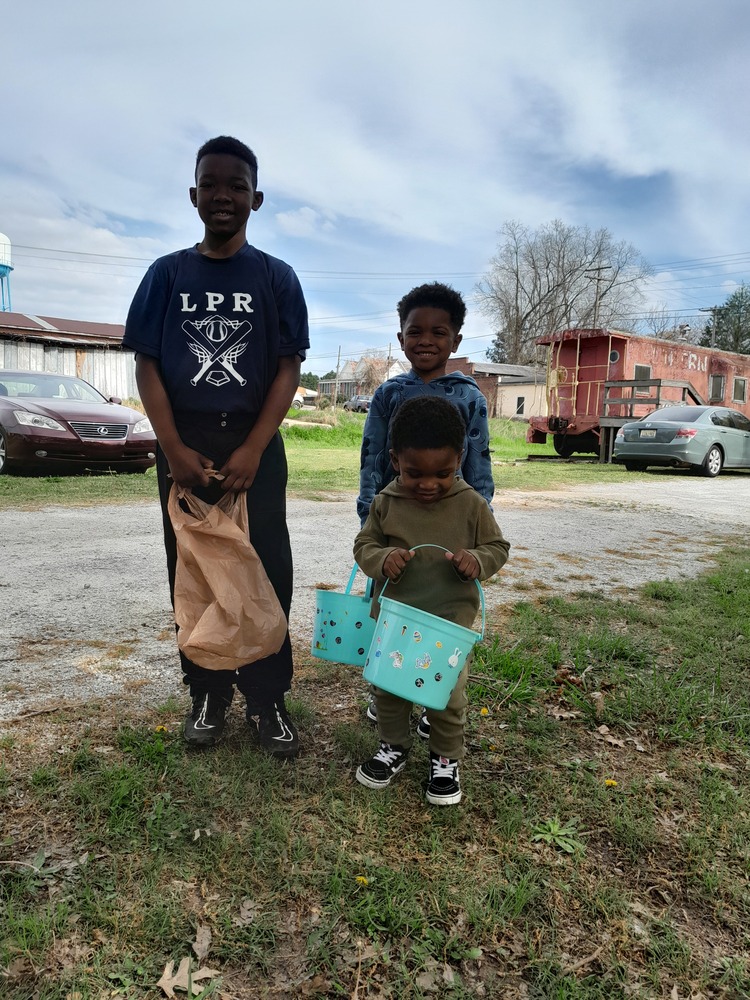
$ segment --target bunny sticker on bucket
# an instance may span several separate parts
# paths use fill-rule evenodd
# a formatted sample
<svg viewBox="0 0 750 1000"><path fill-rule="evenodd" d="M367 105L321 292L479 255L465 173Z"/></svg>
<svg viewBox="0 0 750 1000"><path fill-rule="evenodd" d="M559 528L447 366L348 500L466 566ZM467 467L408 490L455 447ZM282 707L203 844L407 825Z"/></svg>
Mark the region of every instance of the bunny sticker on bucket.
<svg viewBox="0 0 750 1000"><path fill-rule="evenodd" d="M455 668L458 666L459 660L462 655L462 651L458 648L455 648L454 653L448 658L448 662L451 668Z"/></svg>

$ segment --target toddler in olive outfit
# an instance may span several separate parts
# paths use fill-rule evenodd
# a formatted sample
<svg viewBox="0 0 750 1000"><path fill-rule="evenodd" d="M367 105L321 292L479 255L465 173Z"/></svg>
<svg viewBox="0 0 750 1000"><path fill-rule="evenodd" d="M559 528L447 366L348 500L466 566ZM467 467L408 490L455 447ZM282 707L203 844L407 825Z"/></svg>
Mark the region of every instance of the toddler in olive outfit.
<svg viewBox="0 0 750 1000"><path fill-rule="evenodd" d="M386 581L392 582L388 595L401 602L471 628L479 607L479 593L473 581L490 578L507 562L509 547L485 499L458 476L467 428L456 406L441 398L425 396L407 400L397 411L391 422L391 458L397 477L374 498L366 522L354 541L354 557L366 575L377 583L372 615L378 614L377 598ZM465 663L445 710L426 709L430 725L430 767L426 797L429 804L453 805L461 800L459 763L463 756L468 667ZM380 689L375 690L380 747L374 756L360 765L355 776L360 783L374 789L385 788L405 766L412 741L410 724L412 703ZM414 547L428 544L448 549L447 553L431 547L413 552Z"/></svg>

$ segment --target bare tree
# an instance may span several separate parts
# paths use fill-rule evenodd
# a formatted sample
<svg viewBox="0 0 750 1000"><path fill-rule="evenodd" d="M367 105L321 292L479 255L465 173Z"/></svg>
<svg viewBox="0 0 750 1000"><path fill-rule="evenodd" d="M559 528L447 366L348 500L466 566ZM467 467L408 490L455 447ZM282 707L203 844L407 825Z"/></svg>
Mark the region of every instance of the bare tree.
<svg viewBox="0 0 750 1000"><path fill-rule="evenodd" d="M666 306L662 305L647 311L640 325L645 329L646 334L661 339L691 343L697 343L700 336L700 330L693 330L689 324L681 320L679 313L669 311Z"/></svg>
<svg viewBox="0 0 750 1000"><path fill-rule="evenodd" d="M356 367L356 377L359 388L363 394L372 394L383 381L387 378L389 361L387 352L377 351L371 351L367 355L363 355Z"/></svg>
<svg viewBox="0 0 750 1000"><path fill-rule="evenodd" d="M491 259L489 268L475 289L482 311L493 320L497 331L493 347L486 353L491 360L524 363L534 360L536 337L570 327L612 327L622 323L641 298L640 284L652 269L632 244L616 241L607 229L592 231L587 227L573 226L556 220L533 231L516 220L502 225L496 256Z"/></svg>

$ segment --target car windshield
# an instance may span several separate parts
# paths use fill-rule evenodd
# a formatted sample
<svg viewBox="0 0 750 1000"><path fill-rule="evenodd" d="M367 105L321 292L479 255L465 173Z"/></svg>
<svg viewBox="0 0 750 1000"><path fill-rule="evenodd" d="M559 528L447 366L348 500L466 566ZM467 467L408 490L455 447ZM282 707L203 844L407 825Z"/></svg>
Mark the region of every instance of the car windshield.
<svg viewBox="0 0 750 1000"><path fill-rule="evenodd" d="M59 399L101 403L105 398L95 389L80 379L43 373L13 373L0 371L0 395L16 398Z"/></svg>
<svg viewBox="0 0 750 1000"><path fill-rule="evenodd" d="M684 423L694 422L706 411L701 407L683 406L685 407L666 407L660 410L656 410L642 419Z"/></svg>

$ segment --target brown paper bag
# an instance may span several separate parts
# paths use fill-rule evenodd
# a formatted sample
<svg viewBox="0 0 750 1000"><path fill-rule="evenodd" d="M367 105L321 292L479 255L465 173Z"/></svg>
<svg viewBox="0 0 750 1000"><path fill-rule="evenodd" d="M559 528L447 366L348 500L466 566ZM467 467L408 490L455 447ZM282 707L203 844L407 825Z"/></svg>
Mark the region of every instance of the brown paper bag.
<svg viewBox="0 0 750 1000"><path fill-rule="evenodd" d="M234 670L279 651L287 633L287 620L259 558L249 541L246 494L229 492L215 505L208 504L193 495L190 490L179 490L174 484L169 494L168 509L176 537L177 559L174 595L174 607L179 649L193 662L202 667L215 670ZM181 500L190 513L182 509Z"/></svg>

